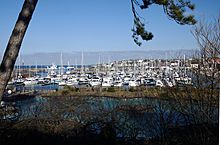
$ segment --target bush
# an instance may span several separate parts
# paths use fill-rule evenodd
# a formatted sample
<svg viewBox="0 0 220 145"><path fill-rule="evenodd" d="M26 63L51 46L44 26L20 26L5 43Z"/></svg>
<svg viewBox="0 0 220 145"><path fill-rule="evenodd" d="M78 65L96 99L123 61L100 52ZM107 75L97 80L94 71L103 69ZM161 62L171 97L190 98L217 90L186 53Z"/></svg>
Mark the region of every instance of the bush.
<svg viewBox="0 0 220 145"><path fill-rule="evenodd" d="M134 87L130 87L129 90L129 92L135 92L136 91Z"/></svg>
<svg viewBox="0 0 220 145"><path fill-rule="evenodd" d="M107 90L107 92L116 92L115 88L113 87L109 87Z"/></svg>
<svg viewBox="0 0 220 145"><path fill-rule="evenodd" d="M75 91L78 92L81 90L79 88L75 88Z"/></svg>
<svg viewBox="0 0 220 145"><path fill-rule="evenodd" d="M109 90L107 88L103 88L101 89L105 92Z"/></svg>
<svg viewBox="0 0 220 145"><path fill-rule="evenodd" d="M68 90L64 89L63 91L62 89L61 95L63 95L64 96L69 94L71 92Z"/></svg>
<svg viewBox="0 0 220 145"><path fill-rule="evenodd" d="M65 90L72 91L73 92L77 90L73 87L65 85L63 89Z"/></svg>

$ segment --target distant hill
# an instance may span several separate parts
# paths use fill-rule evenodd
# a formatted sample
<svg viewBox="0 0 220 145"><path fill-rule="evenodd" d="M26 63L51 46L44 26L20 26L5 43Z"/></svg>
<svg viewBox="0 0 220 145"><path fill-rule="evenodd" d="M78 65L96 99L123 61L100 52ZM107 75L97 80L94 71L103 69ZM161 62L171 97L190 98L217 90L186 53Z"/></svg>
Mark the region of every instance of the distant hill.
<svg viewBox="0 0 220 145"><path fill-rule="evenodd" d="M162 59L169 58L167 59L174 58L183 58L183 54L184 56L185 54L186 58L192 57L195 53L195 50L190 49L192 50L161 50L131 51L110 51L94 52L96 51L88 52L83 52L84 59L83 60L84 64L95 64L105 62L109 62L117 60L138 59L143 59L148 58L146 59L151 59L164 58ZM61 53L59 52L53 53L43 53L27 54L21 55L20 61L22 63L20 64L31 65L39 64L37 65L44 64L48 64L48 65L53 63L57 64L61 64ZM74 64L81 64L82 52L68 52L70 53L63 52L62 55L63 64ZM17 60L17 65L19 61L19 57Z"/></svg>

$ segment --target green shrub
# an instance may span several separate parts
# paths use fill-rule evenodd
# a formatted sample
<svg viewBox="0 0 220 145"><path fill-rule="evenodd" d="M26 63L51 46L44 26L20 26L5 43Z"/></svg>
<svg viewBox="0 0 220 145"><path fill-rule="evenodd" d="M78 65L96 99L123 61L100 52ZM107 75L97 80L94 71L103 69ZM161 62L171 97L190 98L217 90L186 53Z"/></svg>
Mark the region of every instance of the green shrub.
<svg viewBox="0 0 220 145"><path fill-rule="evenodd" d="M129 90L129 92L135 92L136 91L134 87L130 87Z"/></svg>
<svg viewBox="0 0 220 145"><path fill-rule="evenodd" d="M78 92L79 92L80 89L79 88L75 88L75 91Z"/></svg>
<svg viewBox="0 0 220 145"><path fill-rule="evenodd" d="M61 91L61 95L63 95L64 96L69 94L70 92L71 91L65 89Z"/></svg>
<svg viewBox="0 0 220 145"><path fill-rule="evenodd" d="M77 90L73 87L65 85L63 89L65 90L72 91L73 92Z"/></svg>
<svg viewBox="0 0 220 145"><path fill-rule="evenodd" d="M107 90L107 92L116 92L115 88L113 87L109 87Z"/></svg>

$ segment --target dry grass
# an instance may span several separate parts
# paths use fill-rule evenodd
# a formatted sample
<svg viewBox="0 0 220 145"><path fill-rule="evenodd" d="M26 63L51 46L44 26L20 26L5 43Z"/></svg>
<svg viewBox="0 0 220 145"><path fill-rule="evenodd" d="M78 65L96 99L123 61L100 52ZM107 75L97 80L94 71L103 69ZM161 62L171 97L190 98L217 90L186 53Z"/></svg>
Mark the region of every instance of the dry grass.
<svg viewBox="0 0 220 145"><path fill-rule="evenodd" d="M74 96L82 97L85 96L102 97L123 98L142 98L146 97L150 98L171 99L180 99L187 100L192 99L190 100L200 101L200 100L209 102L210 101L214 102L214 104L218 104L219 97L218 96L218 89L212 90L208 88L195 88L191 86L178 88L179 87L171 87L173 88L167 87L162 88L156 87L147 87L143 86L137 87L133 87L128 89L124 89L116 87L104 88L96 87L98 88L75 88L67 86L64 89L53 92L42 93L41 95L44 97L50 97L57 96L61 97Z"/></svg>

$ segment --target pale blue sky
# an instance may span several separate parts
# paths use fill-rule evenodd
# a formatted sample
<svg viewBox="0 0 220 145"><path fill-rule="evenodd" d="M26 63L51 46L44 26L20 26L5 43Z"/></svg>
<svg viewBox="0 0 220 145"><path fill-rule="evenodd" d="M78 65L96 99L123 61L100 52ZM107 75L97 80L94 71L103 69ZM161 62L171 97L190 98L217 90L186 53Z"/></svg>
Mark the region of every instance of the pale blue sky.
<svg viewBox="0 0 220 145"><path fill-rule="evenodd" d="M159 6L152 6L147 10L144 11L140 14L145 18L146 26L155 36L152 41L143 43L142 47L138 47L133 41L131 37L132 34L131 29L133 25L133 16L132 16L130 0L39 0L38 4L27 32L21 48L21 53L28 54L42 52L54 52L93 51L109 51L126 50L128 51L133 50L170 49L191 49L196 47L196 43L190 31L193 26L180 26L173 21L168 19ZM11 33L24 0L0 0L0 52L2 53L6 46ZM210 20L217 16L220 12L220 0L192 0L196 5L196 9L194 13L198 19L205 18Z"/></svg>

